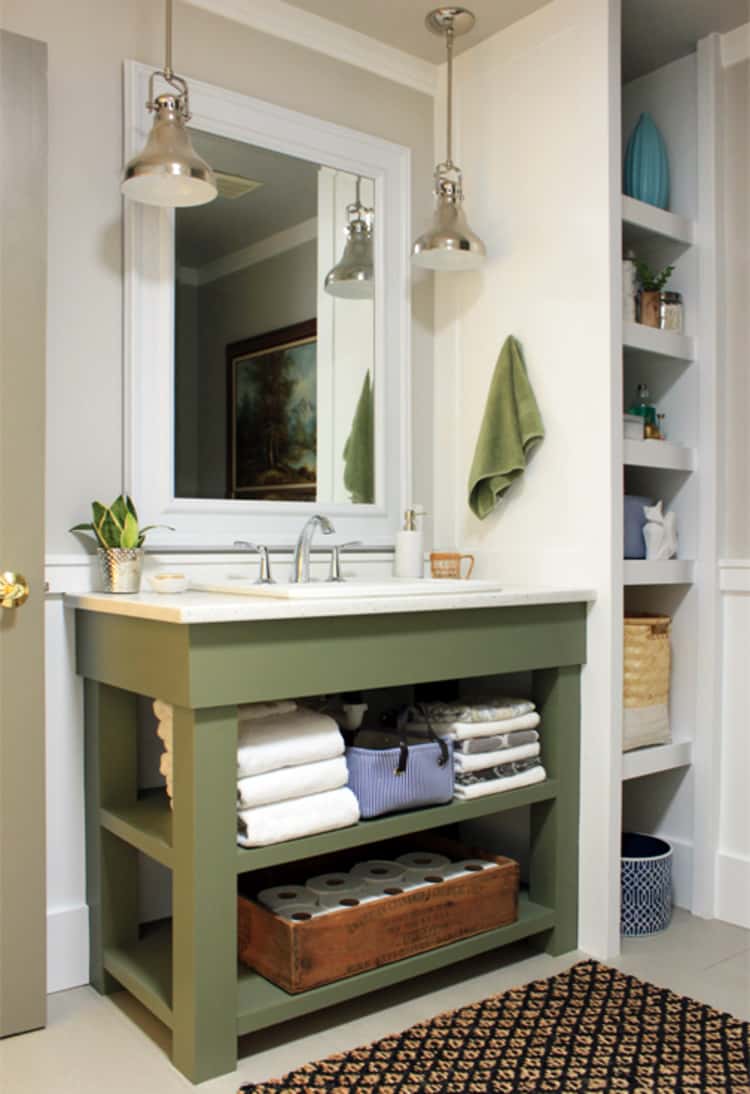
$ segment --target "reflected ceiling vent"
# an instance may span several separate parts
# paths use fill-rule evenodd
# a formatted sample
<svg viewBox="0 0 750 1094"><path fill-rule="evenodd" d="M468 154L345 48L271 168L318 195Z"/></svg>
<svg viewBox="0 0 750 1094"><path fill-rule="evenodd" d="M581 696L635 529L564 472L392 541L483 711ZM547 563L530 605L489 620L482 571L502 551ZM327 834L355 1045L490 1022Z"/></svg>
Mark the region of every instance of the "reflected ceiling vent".
<svg viewBox="0 0 750 1094"><path fill-rule="evenodd" d="M219 171L215 171L216 183L219 197L231 200L239 198L263 186L262 182L240 176Z"/></svg>

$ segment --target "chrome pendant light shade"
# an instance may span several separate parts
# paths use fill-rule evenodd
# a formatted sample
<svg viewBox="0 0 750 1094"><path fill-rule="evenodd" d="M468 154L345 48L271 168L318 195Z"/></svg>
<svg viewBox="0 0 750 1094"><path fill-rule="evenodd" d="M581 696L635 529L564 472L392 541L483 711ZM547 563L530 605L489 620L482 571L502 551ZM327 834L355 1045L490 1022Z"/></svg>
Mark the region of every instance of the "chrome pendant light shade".
<svg viewBox="0 0 750 1094"><path fill-rule="evenodd" d="M374 294L374 274L372 229L373 225L373 211L362 204L360 194L361 180L358 176L356 186L356 201L346 207L348 221L346 231L347 239L341 259L327 274L324 285L325 291L335 297L347 299L372 299Z"/></svg>
<svg viewBox="0 0 750 1094"><path fill-rule="evenodd" d="M152 129L143 150L126 165L121 186L122 193L134 201L164 207L184 207L205 204L217 197L217 183L212 169L194 150L186 125L190 118L188 88L186 82L174 73L171 67L172 17L172 0L166 0L167 24L166 62L164 69L153 73L150 80L147 109L155 115ZM169 92L154 96L154 81L159 76L172 88Z"/></svg>
<svg viewBox="0 0 750 1094"><path fill-rule="evenodd" d="M412 261L415 266L440 271L464 271L478 268L486 256L485 244L469 227L463 207L463 184L462 171L452 162L452 115L453 47L454 37L471 29L475 21L473 14L466 9L457 7L441 7L428 14L426 21L429 30L445 35L447 55L447 159L435 167L433 192L436 200L432 221L428 230L415 241L412 250Z"/></svg>

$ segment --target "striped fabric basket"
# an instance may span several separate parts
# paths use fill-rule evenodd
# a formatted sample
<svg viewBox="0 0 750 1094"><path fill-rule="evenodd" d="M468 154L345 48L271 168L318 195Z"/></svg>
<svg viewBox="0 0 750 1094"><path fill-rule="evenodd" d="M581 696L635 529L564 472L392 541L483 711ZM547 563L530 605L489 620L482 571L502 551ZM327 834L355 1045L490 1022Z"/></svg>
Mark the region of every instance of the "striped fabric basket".
<svg viewBox="0 0 750 1094"><path fill-rule="evenodd" d="M626 617L624 623L624 696L623 751L670 742L669 701L671 661L671 618L667 616L642 615Z"/></svg>

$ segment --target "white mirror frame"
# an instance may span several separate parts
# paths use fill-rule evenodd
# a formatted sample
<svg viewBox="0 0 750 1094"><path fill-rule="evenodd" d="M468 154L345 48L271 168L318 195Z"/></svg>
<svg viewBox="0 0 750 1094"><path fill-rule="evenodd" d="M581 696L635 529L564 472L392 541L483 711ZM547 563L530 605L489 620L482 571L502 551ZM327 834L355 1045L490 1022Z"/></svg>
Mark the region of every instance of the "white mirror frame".
<svg viewBox="0 0 750 1094"><path fill-rule="evenodd" d="M174 485L174 212L124 200L124 415L125 487L136 503L142 523L163 523L176 529L151 533L149 547L226 549L236 539L252 539L274 546L292 545L306 517L319 510L333 519L339 539L359 539L369 547L392 547L402 512L411 501L410 388L411 309L410 304L410 151L405 147L189 78L192 127L374 179L377 228L375 235L375 473L376 499L374 505L175 498ZM130 60L124 64L124 158L126 162L142 147L151 126L145 107L151 68Z"/></svg>

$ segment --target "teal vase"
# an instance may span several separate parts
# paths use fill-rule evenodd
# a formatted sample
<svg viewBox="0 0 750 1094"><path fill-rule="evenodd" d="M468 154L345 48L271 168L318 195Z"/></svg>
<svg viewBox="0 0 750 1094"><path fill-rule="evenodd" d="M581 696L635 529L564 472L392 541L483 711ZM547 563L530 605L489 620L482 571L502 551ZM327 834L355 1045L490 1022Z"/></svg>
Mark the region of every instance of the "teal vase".
<svg viewBox="0 0 750 1094"><path fill-rule="evenodd" d="M670 176L667 149L662 135L651 117L648 113L642 113L627 145L624 169L624 192L628 196L663 209L668 209L670 193Z"/></svg>

